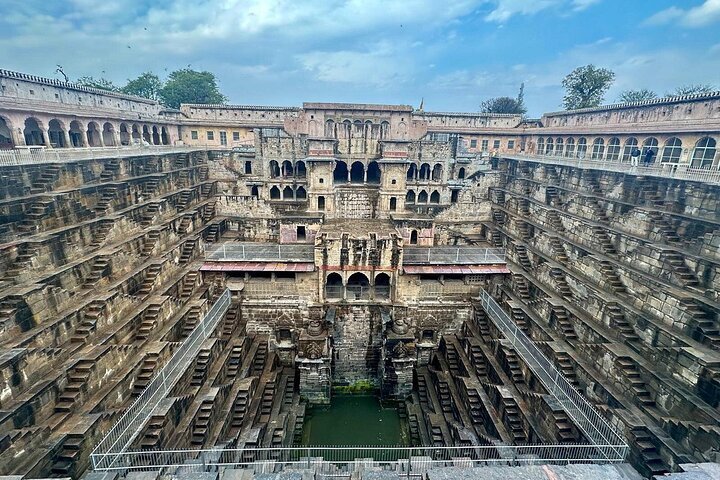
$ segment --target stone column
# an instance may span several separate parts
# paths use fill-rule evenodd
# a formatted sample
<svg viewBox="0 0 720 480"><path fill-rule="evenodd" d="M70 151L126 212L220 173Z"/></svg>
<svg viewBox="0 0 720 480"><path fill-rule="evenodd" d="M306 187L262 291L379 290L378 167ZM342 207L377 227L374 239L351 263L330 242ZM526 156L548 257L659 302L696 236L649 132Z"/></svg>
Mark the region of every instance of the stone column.
<svg viewBox="0 0 720 480"><path fill-rule="evenodd" d="M62 131L63 135L63 139L66 148L71 148L73 145L70 138L69 131L65 130Z"/></svg>
<svg viewBox="0 0 720 480"><path fill-rule="evenodd" d="M51 147L51 145L49 137L49 131L45 129L41 128L40 127L40 131L43 138L43 142L46 147Z"/></svg>
<svg viewBox="0 0 720 480"><path fill-rule="evenodd" d="M99 130L98 133L100 147L105 147L103 132L103 130Z"/></svg>
<svg viewBox="0 0 720 480"><path fill-rule="evenodd" d="M25 138L23 132L21 128L16 128L18 129L11 129L12 137L13 142L15 146L24 146L26 145Z"/></svg>
<svg viewBox="0 0 720 480"><path fill-rule="evenodd" d="M119 146L118 147L122 146L121 143L121 139L120 134L118 130L114 129L112 133L113 135L113 139L115 146Z"/></svg>
<svg viewBox="0 0 720 480"><path fill-rule="evenodd" d="M82 147L89 147L89 143L87 134L87 130L83 129L80 131L81 137Z"/></svg>

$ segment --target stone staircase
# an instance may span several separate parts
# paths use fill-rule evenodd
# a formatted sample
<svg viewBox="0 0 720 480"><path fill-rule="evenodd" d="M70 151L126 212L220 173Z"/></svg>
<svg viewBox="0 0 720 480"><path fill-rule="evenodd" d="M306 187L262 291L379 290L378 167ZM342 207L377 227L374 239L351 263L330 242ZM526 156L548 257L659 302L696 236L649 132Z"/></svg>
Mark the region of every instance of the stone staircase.
<svg viewBox="0 0 720 480"><path fill-rule="evenodd" d="M207 376L208 368L210 363L211 357L211 351L208 349L201 349L196 358L195 364L190 383L191 386L197 387L201 386L204 382Z"/></svg>
<svg viewBox="0 0 720 480"><path fill-rule="evenodd" d="M570 419L564 411L553 411L553 418L556 429L556 439L559 443L570 444L577 444L580 438Z"/></svg>
<svg viewBox="0 0 720 480"><path fill-rule="evenodd" d="M142 193L143 197L153 197L156 193L158 189L159 184L157 180L152 179L147 181L143 184Z"/></svg>
<svg viewBox="0 0 720 480"><path fill-rule="evenodd" d="M40 222L48 213L53 202L52 200L41 200L33 201L25 211L22 220L18 223L17 228L18 232L23 233L30 233L36 231Z"/></svg>
<svg viewBox="0 0 720 480"><path fill-rule="evenodd" d="M197 281L198 273L197 271L193 271L187 273L183 279L180 288L180 299L184 301L189 299L192 295L194 291L195 285Z"/></svg>
<svg viewBox="0 0 720 480"><path fill-rule="evenodd" d="M133 398L137 398L145 389L152 379L159 360L159 354L153 352L147 354L144 359L139 372L133 386L133 390L132 394Z"/></svg>
<svg viewBox="0 0 720 480"><path fill-rule="evenodd" d="M136 293L137 296L145 296L150 294L153 288L155 282L158 276L162 269L162 266L157 264L152 264L145 269L143 282Z"/></svg>
<svg viewBox="0 0 720 480"><path fill-rule="evenodd" d="M530 329L528 324L526 315L524 311L521 307L513 306L511 309L511 317L513 321L518 327L518 328L529 336L530 334Z"/></svg>
<svg viewBox="0 0 720 480"><path fill-rule="evenodd" d="M5 271L4 275L6 278L13 279L17 278L21 273L31 267L33 258L37 255L38 249L33 245L25 243L18 247L18 253L12 265Z"/></svg>
<svg viewBox="0 0 720 480"><path fill-rule="evenodd" d="M554 256L556 260L562 263L567 263L569 259L566 252L562 241L557 237L549 237L549 243Z"/></svg>
<svg viewBox="0 0 720 480"><path fill-rule="evenodd" d="M493 219L497 225L502 226L505 224L506 220L505 214L501 211L496 209L492 209L491 214Z"/></svg>
<svg viewBox="0 0 720 480"><path fill-rule="evenodd" d="M188 240L183 243L179 260L179 264L185 264L189 263L192 258L195 247L195 240Z"/></svg>
<svg viewBox="0 0 720 480"><path fill-rule="evenodd" d="M205 233L205 241L208 243L214 243L220 240L220 229L218 224L211 224L207 229Z"/></svg>
<svg viewBox="0 0 720 480"><path fill-rule="evenodd" d="M646 387L646 385L642 378L636 362L629 357L625 356L620 356L615 359L615 364L617 367L628 380L637 402L646 407L654 407L655 403Z"/></svg>
<svg viewBox="0 0 720 480"><path fill-rule="evenodd" d="M155 303L150 303L142 315L142 319L134 338L134 341L142 341L146 340L158 324L160 314L162 310L162 305Z"/></svg>
<svg viewBox="0 0 720 480"><path fill-rule="evenodd" d="M494 228L491 232L491 243L493 247L502 247L503 245L503 238L502 234L499 230L495 229Z"/></svg>
<svg viewBox="0 0 720 480"><path fill-rule="evenodd" d="M620 278L612 262L604 259L600 259L599 262L600 271L611 291L616 294L621 293L626 293L626 288Z"/></svg>
<svg viewBox="0 0 720 480"><path fill-rule="evenodd" d="M98 224L93 233L91 242L89 244L90 247L95 248L100 247L105 241L110 231L114 226L114 220L110 219L102 219Z"/></svg>
<svg viewBox="0 0 720 480"><path fill-rule="evenodd" d="M596 220L602 223L609 223L610 221L606 213L605 209L601 206L596 197L586 197L585 200L587 204L592 210Z"/></svg>
<svg viewBox="0 0 720 480"><path fill-rule="evenodd" d="M94 209L96 215L99 216L103 215L107 213L110 207L112 202L117 196L117 186L105 186L102 190L99 197Z"/></svg>
<svg viewBox="0 0 720 480"><path fill-rule="evenodd" d="M205 444L210 427L214 404L213 400L205 399L202 402L192 423L191 432L191 444L193 448L201 448Z"/></svg>
<svg viewBox="0 0 720 480"><path fill-rule="evenodd" d="M578 337L565 307L559 306L552 306L551 310L551 314L554 318L558 329L567 341L576 341Z"/></svg>
<svg viewBox="0 0 720 480"><path fill-rule="evenodd" d="M519 274L513 274L514 291L521 299L525 301L530 300L530 296L531 297L528 283L526 279L523 275Z"/></svg>
<svg viewBox="0 0 720 480"><path fill-rule="evenodd" d="M517 223L517 230L519 234L520 238L526 241L532 239L531 230L529 225L526 221L518 220Z"/></svg>
<svg viewBox="0 0 720 480"><path fill-rule="evenodd" d="M144 256L150 256L154 250L157 243L160 237L160 231L156 230L149 230L144 239L143 245L143 249L141 253Z"/></svg>
<svg viewBox="0 0 720 480"><path fill-rule="evenodd" d="M565 230L561 218L559 214L556 210L547 210L547 217L548 221L553 229L558 232L564 232Z"/></svg>
<svg viewBox="0 0 720 480"><path fill-rule="evenodd" d="M687 265L682 254L674 251L664 251L663 255L669 265L674 276L678 279L682 286L687 287L699 287L699 281L695 273Z"/></svg>
<svg viewBox="0 0 720 480"><path fill-rule="evenodd" d="M90 360L80 360L70 370L67 375L68 382L63 391L58 397L54 409L56 413L70 413L73 409L76 403L82 399L83 392L95 366L94 362Z"/></svg>
<svg viewBox="0 0 720 480"><path fill-rule="evenodd" d="M563 376L567 379L570 384L576 388L579 388L579 382L577 378L575 370L574 365L569 354L565 352L557 352L555 356L556 360L556 364Z"/></svg>
<svg viewBox="0 0 720 480"><path fill-rule="evenodd" d="M150 226L153 222L155 218L160 212L160 203L151 203L145 208L143 212L140 220L140 224L144 227Z"/></svg>
<svg viewBox="0 0 720 480"><path fill-rule="evenodd" d="M112 159L104 162L104 168L100 175L100 182L107 182L111 181L115 179L119 176L121 172L121 168L120 161L116 159Z"/></svg>
<svg viewBox="0 0 720 480"><path fill-rule="evenodd" d="M181 340L187 338L193 330L198 324L200 320L200 306L192 306L188 311L185 317L181 334Z"/></svg>
<svg viewBox="0 0 720 480"><path fill-rule="evenodd" d="M110 272L110 261L109 256L105 255L101 255L96 257L92 266L89 274L85 279L84 285L87 287L91 287L98 283L102 277L107 276Z"/></svg>
<svg viewBox="0 0 720 480"><path fill-rule="evenodd" d="M516 401L513 397L504 396L502 399L502 410L503 422L507 428L508 432L511 436L514 444L520 444L527 441L527 437L523 425L522 414Z"/></svg>
<svg viewBox="0 0 720 480"><path fill-rule="evenodd" d="M670 473L670 467L662 460L654 441L654 435L651 435L645 427L632 430L630 434L631 445L637 448L641 462L640 463L640 473L649 477L661 476Z"/></svg>
<svg viewBox="0 0 720 480"><path fill-rule="evenodd" d="M226 379L230 381L234 380L236 377L242 364L243 358L243 350L242 345L234 345L231 350L229 354L227 362L226 375Z"/></svg>
<svg viewBox="0 0 720 480"><path fill-rule="evenodd" d="M569 298L573 296L572 290L570 288L567 282L565 274L563 270L556 267L552 267L549 273L554 282L556 287L556 291L564 298Z"/></svg>
<svg viewBox="0 0 720 480"><path fill-rule="evenodd" d="M652 225L666 242L673 243L679 243L681 240L677 232L662 213L654 210L649 210L648 215L651 221Z"/></svg>
<svg viewBox="0 0 720 480"><path fill-rule="evenodd" d="M43 168L37 179L31 183L30 194L34 195L43 193L52 189L54 183L58 180L61 168L61 165L51 164Z"/></svg>
<svg viewBox="0 0 720 480"><path fill-rule="evenodd" d="M712 309L701 304L697 300L690 298L681 298L680 303L686 313L690 317L688 324L692 338L701 342L709 345L714 348L720 347L720 330L714 316Z"/></svg>
<svg viewBox="0 0 720 480"><path fill-rule="evenodd" d="M193 192L189 190L184 190L178 195L176 203L176 208L179 213L184 210L190 202L192 198Z"/></svg>
<svg viewBox="0 0 720 480"><path fill-rule="evenodd" d="M61 449L54 459L51 469L52 474L61 477L71 477L76 475L75 466L80 458L83 447L84 439L83 435L79 434L70 434L67 439L63 442Z"/></svg>
<svg viewBox="0 0 720 480"><path fill-rule="evenodd" d="M593 236L595 240L600 246L602 251L606 254L611 255L615 255L617 252L607 232L603 227L597 226L593 226L592 229Z"/></svg>
<svg viewBox="0 0 720 480"><path fill-rule="evenodd" d="M610 302L606 304L606 309L609 319L609 324L612 329L618 332L620 336L626 343L630 341L630 343L639 341L639 338L625 316L622 308L617 302Z"/></svg>
<svg viewBox="0 0 720 480"><path fill-rule="evenodd" d="M529 257L527 253L527 248L525 245L515 244L515 251L517 255L518 261L521 267L526 270L532 270L532 265L530 261Z"/></svg>
<svg viewBox="0 0 720 480"><path fill-rule="evenodd" d="M505 369L515 385L524 384L525 382L524 376L520 362L515 351L510 348L502 347L502 349Z"/></svg>
<svg viewBox="0 0 720 480"><path fill-rule="evenodd" d="M183 216L177 228L177 233L181 235L185 235L188 232L192 222L192 215L186 215L184 216Z"/></svg>
<svg viewBox="0 0 720 480"><path fill-rule="evenodd" d="M82 314L82 320L70 338L71 343L85 343L86 339L96 330L98 321L105 311L105 301L99 300L94 300L86 307Z"/></svg>

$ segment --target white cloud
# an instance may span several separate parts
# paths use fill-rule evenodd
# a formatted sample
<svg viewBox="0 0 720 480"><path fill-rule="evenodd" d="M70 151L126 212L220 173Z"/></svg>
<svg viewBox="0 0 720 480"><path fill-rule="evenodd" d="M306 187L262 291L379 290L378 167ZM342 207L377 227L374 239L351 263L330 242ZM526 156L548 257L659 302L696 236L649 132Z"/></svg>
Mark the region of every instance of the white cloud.
<svg viewBox="0 0 720 480"><path fill-rule="evenodd" d="M516 15L531 15L550 8L560 8L568 6L572 11L577 12L584 10L593 5L601 2L603 0L487 0L495 4L494 9L484 18L488 21L500 23L504 23L512 17Z"/></svg>
<svg viewBox="0 0 720 480"><path fill-rule="evenodd" d="M683 26L693 28L706 26L718 21L720 21L720 0L705 0L702 4L688 9L684 9L674 6L656 13L647 19L645 23L649 25L662 25L672 23L676 23Z"/></svg>

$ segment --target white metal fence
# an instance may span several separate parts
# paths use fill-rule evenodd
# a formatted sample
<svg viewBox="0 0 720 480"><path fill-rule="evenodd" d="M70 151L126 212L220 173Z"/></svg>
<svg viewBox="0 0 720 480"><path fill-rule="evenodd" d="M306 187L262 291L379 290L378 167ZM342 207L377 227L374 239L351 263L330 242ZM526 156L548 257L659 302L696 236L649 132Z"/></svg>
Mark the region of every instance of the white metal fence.
<svg viewBox="0 0 720 480"><path fill-rule="evenodd" d="M303 262L314 262L314 246L302 244L274 244L268 243L264 244L258 243L227 242L220 245L216 248L206 253L206 260L215 261L280 261Z"/></svg>
<svg viewBox="0 0 720 480"><path fill-rule="evenodd" d="M151 470L170 475L179 472L214 470L218 467L251 469L256 472L278 472L288 469L310 469L318 475L348 478L353 472L372 469L395 472L399 475L419 477L432 468L458 466L470 468L494 465L529 465L586 463L622 463L622 458L608 458L599 453L599 449L609 449L616 446L590 445L531 445L521 446L479 445L454 447L355 446L328 446L221 448L197 450L126 452L118 455L113 465L94 469L108 471L136 471Z"/></svg>
<svg viewBox="0 0 720 480"><path fill-rule="evenodd" d="M99 443L91 454L94 469L112 469L116 464L124 459L123 454L143 427L145 423L159 403L167 396L175 384L195 359L202 344L214 329L227 311L231 302L230 290L226 289L204 317L163 367L153 378L141 394Z"/></svg>
<svg viewBox="0 0 720 480"><path fill-rule="evenodd" d="M465 246L458 247L405 247L403 254L403 264L480 264L501 264L506 263L505 254L505 250L501 248L489 248Z"/></svg>
<svg viewBox="0 0 720 480"><path fill-rule="evenodd" d="M536 162L545 164L571 166L581 168L603 170L641 176L649 176L702 182L716 185L720 184L720 170L714 169L693 168L688 164L665 163L657 162L648 166L636 165L618 160L612 161L601 159L570 157L566 157L551 155L521 154L499 154L503 158Z"/></svg>
<svg viewBox="0 0 720 480"><path fill-rule="evenodd" d="M154 145L150 146L128 146L106 147L70 148L57 148L35 147L18 148L10 150L0 150L0 166L10 166L49 163L62 163L92 159L113 158L119 158L133 156L180 153L203 150L202 148L186 146L167 146Z"/></svg>
<svg viewBox="0 0 720 480"><path fill-rule="evenodd" d="M623 435L610 424L595 407L591 404L578 392L541 351L533 341L529 338L525 334L510 317L486 291L481 289L479 293L479 300L482 307L496 326L510 342L515 350L542 383L550 394L560 403L567 414L593 445L597 446L599 453L610 460L624 458L627 454L628 449L627 442Z"/></svg>

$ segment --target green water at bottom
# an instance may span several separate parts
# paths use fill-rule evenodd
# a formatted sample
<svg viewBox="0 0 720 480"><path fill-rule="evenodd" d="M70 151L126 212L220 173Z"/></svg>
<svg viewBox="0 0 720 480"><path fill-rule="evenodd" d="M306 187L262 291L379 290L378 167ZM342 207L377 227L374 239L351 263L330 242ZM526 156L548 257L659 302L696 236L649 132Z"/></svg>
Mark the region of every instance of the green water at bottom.
<svg viewBox="0 0 720 480"><path fill-rule="evenodd" d="M370 395L334 395L329 406L315 406L307 408L303 433L303 445L407 445L407 427L400 418L396 409L382 406L377 397Z"/></svg>

